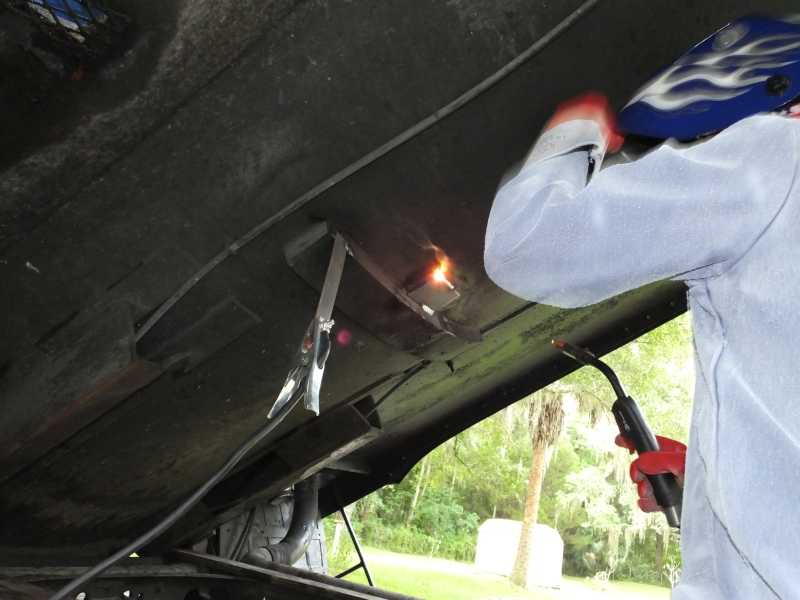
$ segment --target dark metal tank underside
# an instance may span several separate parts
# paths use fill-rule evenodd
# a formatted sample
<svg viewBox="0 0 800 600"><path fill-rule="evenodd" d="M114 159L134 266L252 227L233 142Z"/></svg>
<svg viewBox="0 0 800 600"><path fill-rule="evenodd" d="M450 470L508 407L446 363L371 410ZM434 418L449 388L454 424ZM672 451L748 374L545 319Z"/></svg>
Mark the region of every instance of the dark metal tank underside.
<svg viewBox="0 0 800 600"><path fill-rule="evenodd" d="M718 27L754 8L746 1L600 0L525 63L454 112L304 203L294 202L312 188L427 117L509 63L583 5L575 0L394 0L384 1L117 0L135 25L128 51L81 77L55 78L0 33L0 257L0 561L90 560L129 541L207 478L243 439L262 425L316 305L324 262L302 271L287 265L283 247L321 219L337 224L401 284L434 262L436 245L450 257L461 296L447 316L483 332L483 342L471 343L441 334L396 302L349 261L334 318L353 335L349 345L334 345L322 388L322 417L299 410L241 467L150 551L196 540L254 499L273 496L310 472L326 467L320 506L325 513L402 477L428 451L465 428L573 369L548 346L556 334L606 353L685 310L683 287L661 283L582 310L566 311L523 302L491 284L482 266L483 235L494 192L504 170L521 158L557 102L588 88L604 90L619 107L649 75ZM215 255L282 210L281 217L202 278L139 341L135 330ZM417 364L421 369L371 414L370 406ZM759 2L758 10L783 14L791 2Z"/></svg>

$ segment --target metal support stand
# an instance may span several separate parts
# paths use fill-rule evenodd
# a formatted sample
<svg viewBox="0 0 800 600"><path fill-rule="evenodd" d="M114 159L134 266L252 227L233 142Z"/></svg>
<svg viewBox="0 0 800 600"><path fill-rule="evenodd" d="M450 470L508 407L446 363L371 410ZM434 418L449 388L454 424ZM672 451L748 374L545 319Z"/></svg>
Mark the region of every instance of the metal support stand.
<svg viewBox="0 0 800 600"><path fill-rule="evenodd" d="M370 587L375 587L372 577L364 557L359 541L344 508L340 508L340 513L343 519L357 554L359 558L359 562L353 566L338 574L335 578L342 578L354 572L359 569L363 569Z"/></svg>

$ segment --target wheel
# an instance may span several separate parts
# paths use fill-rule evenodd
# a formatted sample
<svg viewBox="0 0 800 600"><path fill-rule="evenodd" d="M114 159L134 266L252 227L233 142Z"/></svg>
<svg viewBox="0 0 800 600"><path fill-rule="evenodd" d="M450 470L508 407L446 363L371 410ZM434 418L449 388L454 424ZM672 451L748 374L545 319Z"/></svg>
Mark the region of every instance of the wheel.
<svg viewBox="0 0 800 600"><path fill-rule="evenodd" d="M257 506L221 526L218 533L219 556L236 560L246 555L253 549L280 542L286 534L291 523L294 501L292 494L286 494ZM322 574L327 574L328 570L324 532L321 521L317 520L313 537L303 557L292 566Z"/></svg>

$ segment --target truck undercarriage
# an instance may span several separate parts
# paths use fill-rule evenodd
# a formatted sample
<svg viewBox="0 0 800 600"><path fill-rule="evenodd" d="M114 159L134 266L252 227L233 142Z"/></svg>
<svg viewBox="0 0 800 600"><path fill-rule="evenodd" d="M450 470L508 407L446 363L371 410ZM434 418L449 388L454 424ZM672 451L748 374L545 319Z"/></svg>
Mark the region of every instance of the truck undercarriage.
<svg viewBox="0 0 800 600"><path fill-rule="evenodd" d="M0 515L0 598L42 598L155 525L212 476L241 443L264 426L319 303L336 231L346 238L350 257L342 269L317 415L299 405L174 526L82 590L87 599L402 598L276 562L268 568L231 560L213 544L222 528L312 477L318 478L318 515L326 516L385 485L400 481L426 453L464 429L570 372L576 365L549 346L559 336L605 354L685 311L685 288L674 282L658 283L585 309L563 310L522 301L493 286L482 267L483 236L495 189L506 169L523 156L555 104L579 91L600 87L619 105L647 78L697 40L752 9L751 3L596 0L549 3L473 0L367 3L318 0L229 1L199 0L90 3L89 17L65 3L0 1L0 277ZM792 3L776 0L760 3L759 10L783 15ZM428 281L437 268L446 270L446 289Z"/></svg>

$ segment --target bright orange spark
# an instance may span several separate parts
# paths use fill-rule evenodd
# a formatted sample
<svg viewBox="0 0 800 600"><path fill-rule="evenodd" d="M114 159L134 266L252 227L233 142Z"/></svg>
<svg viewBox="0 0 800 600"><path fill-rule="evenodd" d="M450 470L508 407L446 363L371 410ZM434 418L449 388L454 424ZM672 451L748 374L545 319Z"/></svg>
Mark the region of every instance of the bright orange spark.
<svg viewBox="0 0 800 600"><path fill-rule="evenodd" d="M431 277L434 282L441 283L447 285L451 289L455 288L454 287L447 277L448 265L446 261L442 260L436 268L432 271Z"/></svg>

